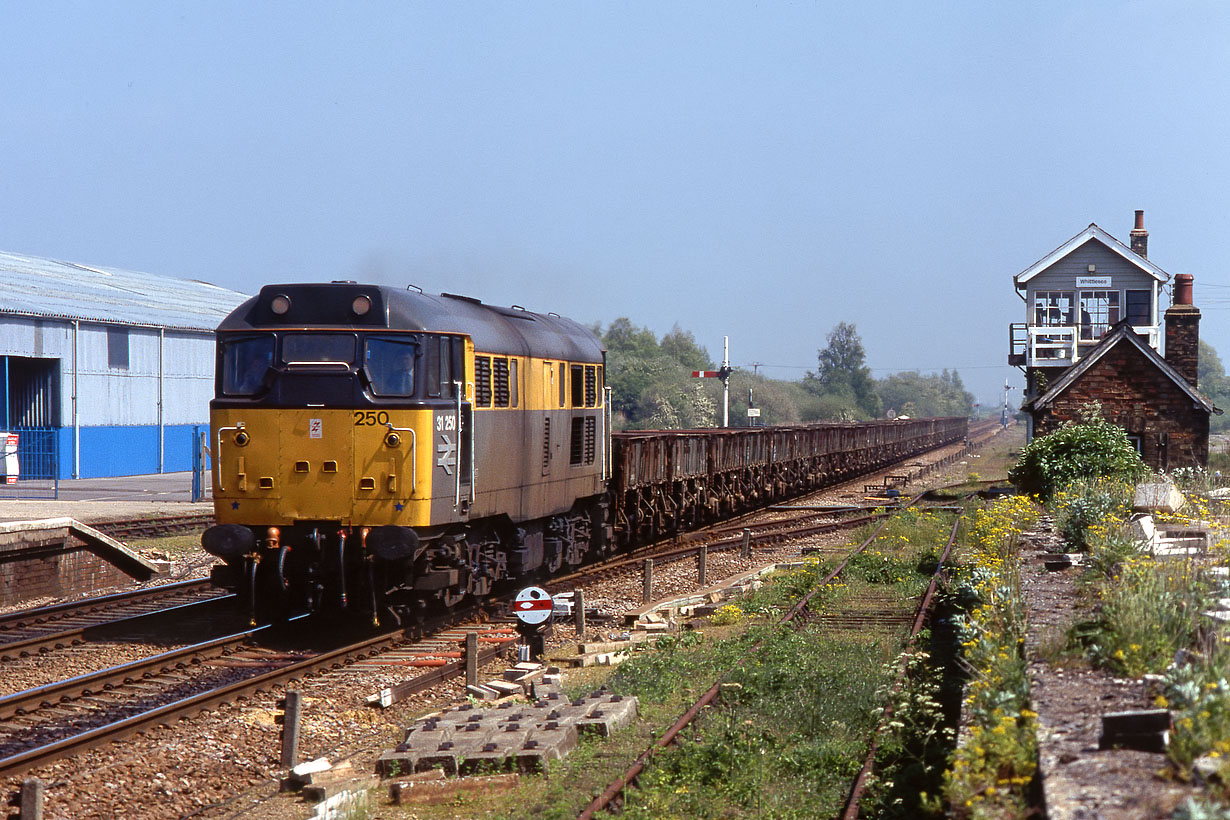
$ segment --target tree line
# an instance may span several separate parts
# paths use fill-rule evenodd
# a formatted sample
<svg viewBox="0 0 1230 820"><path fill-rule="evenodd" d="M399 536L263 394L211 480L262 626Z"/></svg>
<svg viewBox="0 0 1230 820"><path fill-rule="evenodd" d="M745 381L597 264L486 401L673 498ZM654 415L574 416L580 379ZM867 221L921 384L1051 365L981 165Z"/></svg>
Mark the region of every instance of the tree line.
<svg viewBox="0 0 1230 820"><path fill-rule="evenodd" d="M1230 411L1230 379L1227 375L1219 356L1214 348L1202 339L1199 341L1198 356L1197 389L1217 407ZM1210 416L1210 432L1223 433L1230 431L1230 412L1220 415L1214 414Z"/></svg>
<svg viewBox="0 0 1230 820"><path fill-rule="evenodd" d="M875 379L866 364L864 347L853 324L841 322L828 334L826 347L818 350L817 369L798 381L777 380L736 368L730 376L730 424L747 425L749 407L760 409L758 423L770 425L793 424L816 421L854 421L900 415L916 417L970 415L974 401L955 370L926 375L910 370ZM611 390L615 429L686 429L718 426L721 419L721 385L718 379L692 378L692 370L717 370L706 348L698 344L692 334L677 325L659 339L650 329L636 326L627 318L618 318L605 329L594 327L607 349L606 381Z"/></svg>

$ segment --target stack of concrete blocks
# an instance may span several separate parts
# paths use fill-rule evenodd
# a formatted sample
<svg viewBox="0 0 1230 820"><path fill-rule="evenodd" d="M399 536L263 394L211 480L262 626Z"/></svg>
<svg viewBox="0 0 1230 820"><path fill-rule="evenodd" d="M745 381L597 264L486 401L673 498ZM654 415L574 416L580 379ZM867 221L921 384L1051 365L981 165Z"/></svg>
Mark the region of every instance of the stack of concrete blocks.
<svg viewBox="0 0 1230 820"><path fill-rule="evenodd" d="M1185 497L1169 479L1137 485L1133 505L1134 512L1129 525L1134 538L1141 546L1141 550L1159 558L1174 558L1197 557L1206 554L1208 542L1208 525L1203 523L1184 524L1181 528L1172 527L1160 528L1154 523L1153 514L1174 514L1185 505Z"/></svg>
<svg viewBox="0 0 1230 820"><path fill-rule="evenodd" d="M399 778L395 798L405 798L406 783L422 782L410 777L437 769L448 777L512 773L545 772L550 761L563 758L576 747L579 736L588 732L606 738L637 716L638 702L635 697L624 697L602 691L571 701L555 691L530 704L507 701L494 708L484 708L463 704L419 721L408 729L405 740L394 749L383 752L377 764L379 774L386 778Z"/></svg>
<svg viewBox="0 0 1230 820"><path fill-rule="evenodd" d="M649 631L666 631L659 625L709 615L719 606L760 589L766 576L775 573L797 570L803 566L802 562L772 564L731 577L719 583L693 593L657 602L624 614L625 625L635 629L645 629Z"/></svg>
<svg viewBox="0 0 1230 820"><path fill-rule="evenodd" d="M522 662L504 671L502 678L475 685L467 685L466 694L482 701L495 701L510 697L532 697L535 693L535 686L544 682L544 677L551 674L557 684L559 670L546 667L541 663Z"/></svg>
<svg viewBox="0 0 1230 820"><path fill-rule="evenodd" d="M368 790L379 784L377 778L357 775L350 761L343 761L334 766L327 758L319 758L293 767L281 784L282 791L301 791L305 801L314 804L314 810L310 820L339 820L367 808Z"/></svg>

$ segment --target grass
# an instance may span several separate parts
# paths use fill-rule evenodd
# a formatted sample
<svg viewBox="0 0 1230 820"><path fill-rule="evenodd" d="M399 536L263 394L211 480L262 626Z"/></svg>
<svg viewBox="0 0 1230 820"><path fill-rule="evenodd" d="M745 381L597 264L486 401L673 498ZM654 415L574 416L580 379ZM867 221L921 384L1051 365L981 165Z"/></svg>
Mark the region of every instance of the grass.
<svg viewBox="0 0 1230 820"><path fill-rule="evenodd" d="M448 805L407 807L414 817L572 818L628 767L631 761L718 679L729 683L718 700L685 730L679 743L656 754L634 788L625 792L624 818L829 818L838 811L861 764L893 676L904 635L862 628L845 630L823 629L819 619L800 629L775 624L785 610L824 579L830 565L812 557L798 570L779 574L755 594L744 599L702 633L671 635L645 645L616 670L586 671L584 677L569 676L569 686L585 693L600 685L640 698L640 720L608 740L585 739L567 759L550 767L546 777L526 777L512 794L461 796ZM820 591L811 608L857 613L862 608L895 605L907 613L926 584L952 521L932 514L909 510L898 515L848 571L847 577Z"/></svg>
<svg viewBox="0 0 1230 820"><path fill-rule="evenodd" d="M1029 708L1029 692L1023 650L1026 626L1018 565L1018 535L1035 522L1038 513L1030 499L1010 496L970 515L961 553L962 564L949 600L960 613L952 618L957 630L955 639L960 642L961 664L970 677L963 706L967 732L956 750L944 779L944 798L958 817L1023 817L1029 808L1029 790L1037 765L1035 714ZM929 808L939 810L938 801Z"/></svg>
<svg viewBox="0 0 1230 820"><path fill-rule="evenodd" d="M141 552L156 551L161 551L170 556L185 555L201 549L201 534L197 533L173 535L149 538L132 539L125 544L130 548Z"/></svg>

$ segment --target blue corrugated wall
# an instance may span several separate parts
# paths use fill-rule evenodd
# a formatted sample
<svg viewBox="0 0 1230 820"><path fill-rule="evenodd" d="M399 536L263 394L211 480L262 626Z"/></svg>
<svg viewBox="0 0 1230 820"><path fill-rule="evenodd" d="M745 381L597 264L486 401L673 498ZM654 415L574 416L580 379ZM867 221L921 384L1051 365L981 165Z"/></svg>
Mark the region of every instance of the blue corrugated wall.
<svg viewBox="0 0 1230 820"><path fill-rule="evenodd" d="M152 474L158 472L158 427L152 426L132 426L80 427L80 478L92 478ZM164 472L188 471L192 469L193 425L164 426ZM59 478L64 480L73 478L73 431L70 426L58 430L58 462Z"/></svg>

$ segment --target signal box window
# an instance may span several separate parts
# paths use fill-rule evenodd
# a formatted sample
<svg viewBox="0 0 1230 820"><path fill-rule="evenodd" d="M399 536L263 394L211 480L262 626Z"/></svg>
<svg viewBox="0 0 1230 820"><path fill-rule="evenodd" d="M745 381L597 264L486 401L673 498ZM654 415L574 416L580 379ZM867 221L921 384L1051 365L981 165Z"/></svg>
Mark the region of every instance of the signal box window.
<svg viewBox="0 0 1230 820"><path fill-rule="evenodd" d="M1071 292L1048 291L1037 291L1034 296L1034 326L1062 327L1074 325L1073 306L1073 296Z"/></svg>
<svg viewBox="0 0 1230 820"><path fill-rule="evenodd" d="M377 396L392 397L409 397L415 394L415 371L419 346L414 342L386 339L369 339L365 344L364 365L371 384L372 393Z"/></svg>
<svg viewBox="0 0 1230 820"><path fill-rule="evenodd" d="M1080 339L1084 341L1097 341L1115 324L1119 321L1119 291L1081 291L1080 296L1081 321L1080 326Z"/></svg>
<svg viewBox="0 0 1230 820"><path fill-rule="evenodd" d="M222 343L222 391L225 395L238 396L251 396L263 390L274 358L274 337L270 335L256 336Z"/></svg>
<svg viewBox="0 0 1230 820"><path fill-rule="evenodd" d="M1145 326L1152 325L1151 294L1150 290L1127 290L1125 293L1126 301L1125 305L1126 317L1132 326Z"/></svg>

